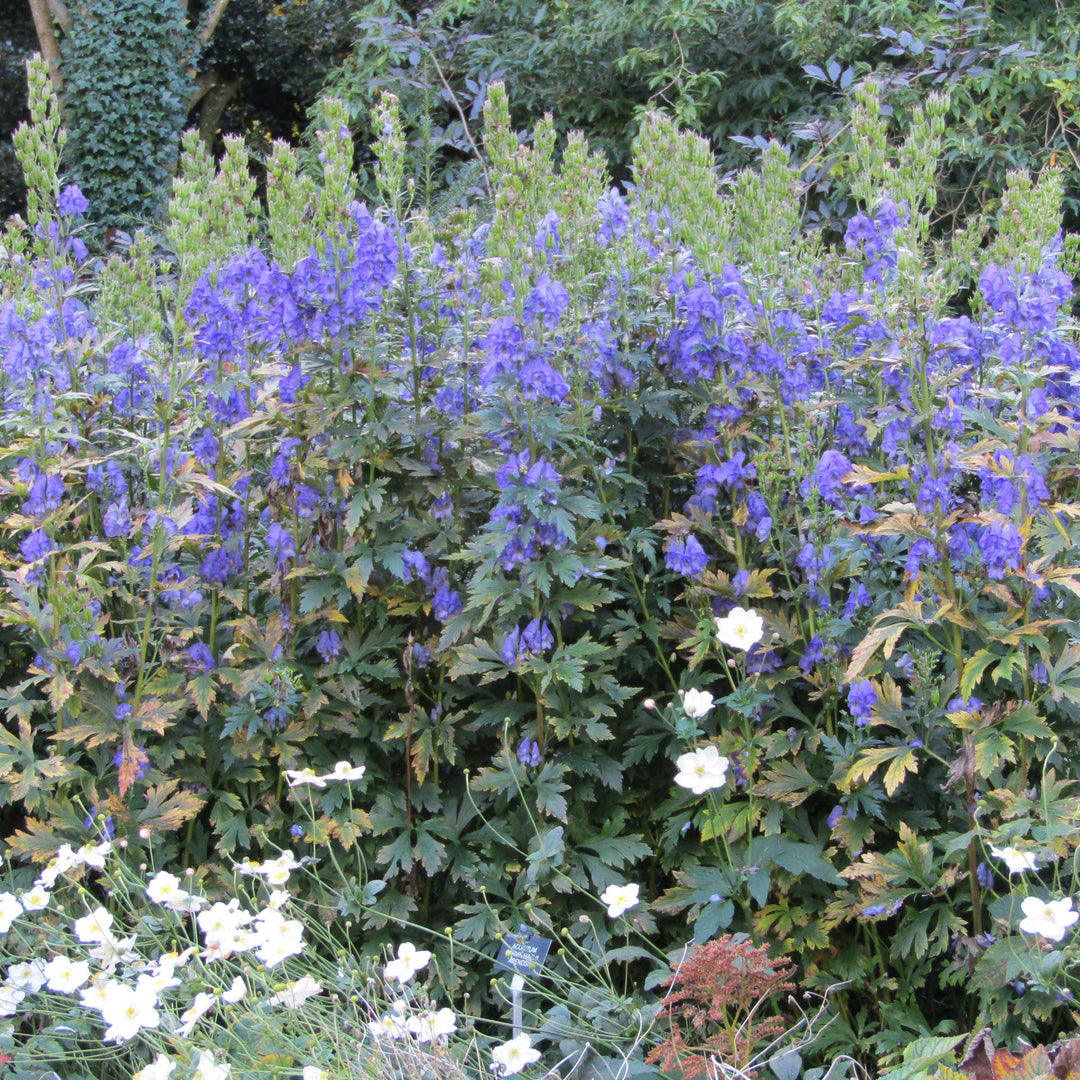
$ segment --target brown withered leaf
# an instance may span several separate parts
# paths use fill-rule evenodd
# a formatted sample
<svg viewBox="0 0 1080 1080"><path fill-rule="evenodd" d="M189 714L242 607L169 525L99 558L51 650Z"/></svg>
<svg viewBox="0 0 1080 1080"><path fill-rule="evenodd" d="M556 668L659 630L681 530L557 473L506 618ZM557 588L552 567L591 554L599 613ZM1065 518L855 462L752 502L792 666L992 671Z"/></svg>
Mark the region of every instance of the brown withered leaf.
<svg viewBox="0 0 1080 1080"><path fill-rule="evenodd" d="M146 806L138 815L139 826L144 826L154 831L171 831L179 828L187 821L198 813L204 804L204 799L190 791L177 791L179 781L170 780L149 789L146 793Z"/></svg>

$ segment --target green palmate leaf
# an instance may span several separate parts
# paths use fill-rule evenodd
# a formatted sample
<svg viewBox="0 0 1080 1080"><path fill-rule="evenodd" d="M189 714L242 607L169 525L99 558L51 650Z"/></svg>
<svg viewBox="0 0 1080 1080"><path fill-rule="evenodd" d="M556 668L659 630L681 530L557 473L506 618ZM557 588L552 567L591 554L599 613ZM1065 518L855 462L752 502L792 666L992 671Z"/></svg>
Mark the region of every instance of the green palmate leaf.
<svg viewBox="0 0 1080 1080"><path fill-rule="evenodd" d="M759 794L767 798L771 798L787 806L794 807L801 805L807 798L821 787L820 782L813 777L803 763L799 761L779 763L769 768L755 788Z"/></svg>
<svg viewBox="0 0 1080 1080"><path fill-rule="evenodd" d="M906 630L923 625L922 604L917 601L906 601L896 608L884 612L876 618L869 632L853 651L852 658L844 675L844 681L850 683L855 682L876 651L880 648L885 659L889 658L897 642Z"/></svg>
<svg viewBox="0 0 1080 1080"><path fill-rule="evenodd" d="M924 1037L913 1040L904 1049L902 1064L881 1075L880 1080L920 1080L931 1075L930 1071L940 1065L953 1063L955 1059L955 1050L966 1036L962 1034L957 1036L937 1037Z"/></svg>
<svg viewBox="0 0 1080 1080"><path fill-rule="evenodd" d="M839 886L844 884L844 880L825 856L823 848L779 836L769 836L753 839L753 861L764 865L773 864L798 876L805 874L829 884Z"/></svg>
<svg viewBox="0 0 1080 1080"><path fill-rule="evenodd" d="M918 761L913 748L906 743L892 746L872 748L862 751L853 765L848 769L841 782L844 788L849 790L861 783L867 782L882 765L889 763L883 781L887 796L892 795L904 780L908 773L918 773Z"/></svg>

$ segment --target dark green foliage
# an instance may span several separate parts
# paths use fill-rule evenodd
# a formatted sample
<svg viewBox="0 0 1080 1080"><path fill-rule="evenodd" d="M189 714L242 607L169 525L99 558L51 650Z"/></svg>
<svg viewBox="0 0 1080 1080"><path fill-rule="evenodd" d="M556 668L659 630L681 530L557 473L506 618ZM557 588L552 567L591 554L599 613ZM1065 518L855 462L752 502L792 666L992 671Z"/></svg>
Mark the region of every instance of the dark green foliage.
<svg viewBox="0 0 1080 1080"><path fill-rule="evenodd" d="M65 109L68 120L67 166L71 178L80 184L99 220L109 225L156 217L162 209L166 181L175 167L180 135L193 83L194 38L185 25L179 3L156 0L90 0L81 9L70 37L64 40Z"/></svg>

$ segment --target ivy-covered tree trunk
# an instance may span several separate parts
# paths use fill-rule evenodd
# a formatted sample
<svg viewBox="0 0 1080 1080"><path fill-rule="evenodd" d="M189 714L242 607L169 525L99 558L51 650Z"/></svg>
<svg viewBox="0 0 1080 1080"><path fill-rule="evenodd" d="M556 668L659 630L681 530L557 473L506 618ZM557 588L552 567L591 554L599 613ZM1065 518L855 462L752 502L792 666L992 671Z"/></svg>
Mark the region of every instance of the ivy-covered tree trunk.
<svg viewBox="0 0 1080 1080"><path fill-rule="evenodd" d="M156 217L161 209L167 179L175 168L182 129L188 113L216 83L212 73L197 77L198 56L212 36L229 0L215 0L195 27L189 25L187 0L83 0L69 10L62 0L29 0L44 58L49 61L54 84L61 93L68 136L65 165L68 178L79 183L90 202L94 216L103 223L124 225Z"/></svg>

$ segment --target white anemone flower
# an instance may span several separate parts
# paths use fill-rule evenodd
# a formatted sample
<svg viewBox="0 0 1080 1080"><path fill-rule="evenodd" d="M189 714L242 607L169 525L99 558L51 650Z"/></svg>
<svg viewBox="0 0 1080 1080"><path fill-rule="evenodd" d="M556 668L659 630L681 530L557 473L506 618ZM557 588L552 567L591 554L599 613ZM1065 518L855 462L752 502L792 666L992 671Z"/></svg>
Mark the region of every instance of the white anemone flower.
<svg viewBox="0 0 1080 1080"><path fill-rule="evenodd" d="M675 777L676 784L688 789L696 795L701 794L724 785L730 760L720 755L715 745L708 745L697 750L680 756L676 762L678 771Z"/></svg>
<svg viewBox="0 0 1080 1080"><path fill-rule="evenodd" d="M693 719L702 719L714 706L714 700L712 694L706 691L690 689L682 692L682 707L687 716Z"/></svg>
<svg viewBox="0 0 1080 1080"><path fill-rule="evenodd" d="M368 1022L367 1027L370 1033L377 1038L399 1039L407 1032L404 1020L400 1017L389 1013L376 1020Z"/></svg>
<svg viewBox="0 0 1080 1080"><path fill-rule="evenodd" d="M403 942L398 947L396 959L389 962L384 968L384 978L388 981L397 981L402 985L408 982L415 973L427 965L431 956L431 952L419 950L410 942Z"/></svg>
<svg viewBox="0 0 1080 1080"><path fill-rule="evenodd" d="M145 993L141 993L131 986L114 981L105 986L106 996L101 1007L102 1020L108 1026L103 1038L107 1042L125 1042L133 1038L142 1030L158 1026L160 1018L156 1010L156 999Z"/></svg>
<svg viewBox="0 0 1080 1080"><path fill-rule="evenodd" d="M46 978L46 987L53 992L69 994L78 990L90 979L90 968L86 960L74 961L60 954L44 965L43 973Z"/></svg>
<svg viewBox="0 0 1080 1080"><path fill-rule="evenodd" d="M540 1052L531 1047L531 1037L527 1032L522 1034L506 1042L492 1048L493 1070L499 1075L504 1077L519 1073L527 1066L537 1061L541 1056Z"/></svg>
<svg viewBox="0 0 1080 1080"><path fill-rule="evenodd" d="M28 892L20 894L19 901L26 912L45 910L50 901L50 892L41 884L33 886Z"/></svg>
<svg viewBox="0 0 1080 1080"><path fill-rule="evenodd" d="M745 610L736 606L724 617L714 619L717 639L723 645L733 648L748 650L762 638L764 630L763 620L753 609Z"/></svg>
<svg viewBox="0 0 1080 1080"><path fill-rule="evenodd" d="M14 1016L18 1010L18 1006L26 996L26 992L16 986L0 984L0 1017Z"/></svg>
<svg viewBox="0 0 1080 1080"><path fill-rule="evenodd" d="M79 941L85 944L94 943L104 943L112 939L111 928L113 917L111 913L99 906L95 911L75 921L73 927L75 934Z"/></svg>
<svg viewBox="0 0 1080 1080"><path fill-rule="evenodd" d="M314 769L309 767L299 770L286 770L286 774L288 786L292 788L304 785L312 785L321 788L326 787L326 779L315 773Z"/></svg>
<svg viewBox="0 0 1080 1080"><path fill-rule="evenodd" d="M176 1069L176 1063L170 1059L163 1053L158 1053L154 1061L140 1070L133 1076L131 1080L167 1080Z"/></svg>
<svg viewBox="0 0 1080 1080"><path fill-rule="evenodd" d="M1053 941L1061 941L1069 927L1076 923L1080 916L1072 907L1072 899L1068 898L1047 902L1035 897L1026 897L1021 904L1025 917L1018 925L1021 931L1038 935Z"/></svg>
<svg viewBox="0 0 1080 1080"><path fill-rule="evenodd" d="M1036 859L1034 852L1023 852L1012 846L999 848L991 843L990 850L993 855L1004 860L1011 876L1026 870L1037 870Z"/></svg>
<svg viewBox="0 0 1080 1080"><path fill-rule="evenodd" d="M283 1005L292 1010L299 1010L308 999L322 993L323 989L321 983L309 976L305 976L287 985L285 989L268 1000L267 1005Z"/></svg>
<svg viewBox="0 0 1080 1080"><path fill-rule="evenodd" d="M365 766L353 766L349 761L340 761L335 764L333 771L321 777L324 781L356 781L362 779L366 772Z"/></svg>
<svg viewBox="0 0 1080 1080"><path fill-rule="evenodd" d="M23 906L13 893L3 892L0 896L0 934L6 933L10 928L16 918L23 914Z"/></svg>
<svg viewBox="0 0 1080 1080"><path fill-rule="evenodd" d="M175 897L180 890L180 881L178 877L166 871L161 871L148 881L145 891L148 899L156 903L166 904Z"/></svg>
<svg viewBox="0 0 1080 1080"><path fill-rule="evenodd" d="M216 1062L213 1052L208 1050L201 1050L199 1056L193 1080L227 1080L231 1072L231 1065Z"/></svg>
<svg viewBox="0 0 1080 1080"><path fill-rule="evenodd" d="M11 965L7 968L5 984L30 993L38 992L45 984L46 978L44 971L46 961L40 959L32 961L24 961Z"/></svg>
<svg viewBox="0 0 1080 1080"><path fill-rule="evenodd" d="M611 885L600 895L600 902L607 907L607 913L610 918L617 918L630 908L639 904L639 886L635 883L621 885Z"/></svg>
<svg viewBox="0 0 1080 1080"><path fill-rule="evenodd" d="M413 1015L407 1018L406 1025L409 1032L421 1043L430 1042L449 1035L457 1030L456 1017L452 1009L448 1008L443 1008L435 1012L428 1011Z"/></svg>
<svg viewBox="0 0 1080 1080"><path fill-rule="evenodd" d="M180 1017L181 1023L177 1030L177 1034L182 1038L186 1038L190 1036L199 1020L217 1003L215 995L203 992L198 992L191 1005Z"/></svg>

